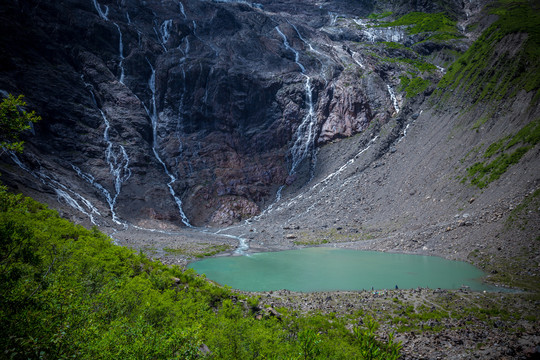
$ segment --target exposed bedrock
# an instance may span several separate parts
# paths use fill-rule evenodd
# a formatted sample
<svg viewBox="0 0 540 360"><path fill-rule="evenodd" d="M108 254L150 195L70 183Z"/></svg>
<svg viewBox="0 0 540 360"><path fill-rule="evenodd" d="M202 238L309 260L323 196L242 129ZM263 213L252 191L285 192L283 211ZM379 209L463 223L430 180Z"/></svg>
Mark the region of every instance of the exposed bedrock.
<svg viewBox="0 0 540 360"><path fill-rule="evenodd" d="M174 226L233 223L256 214L273 202L279 187L308 179L315 163L315 149L331 141L364 131L372 122L385 123L399 112L405 95L397 89L404 69L395 63L383 63L369 51L369 47L382 41L408 41L401 28L368 28L364 22L369 13L391 7L396 11L404 5L396 1L384 7L375 2L328 1L321 4L306 0L290 2L262 1L256 4L230 1L204 1L72 0L49 2L22 0L5 4L0 11L2 38L0 90L25 94L30 107L44 118L28 137L26 155L3 156L4 181L13 187L36 188L49 194L44 200L54 204L56 200L77 210L81 218L99 223L131 223L147 226ZM424 44L422 51L428 54L442 49ZM39 180L40 186L28 184L28 173Z"/></svg>

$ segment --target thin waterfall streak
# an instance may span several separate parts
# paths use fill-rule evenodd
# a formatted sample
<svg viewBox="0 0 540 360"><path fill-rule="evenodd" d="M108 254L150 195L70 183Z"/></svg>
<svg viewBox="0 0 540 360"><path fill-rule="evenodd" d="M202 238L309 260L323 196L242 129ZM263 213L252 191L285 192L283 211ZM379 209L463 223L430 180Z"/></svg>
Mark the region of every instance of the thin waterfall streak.
<svg viewBox="0 0 540 360"><path fill-rule="evenodd" d="M80 177L101 192L105 198L108 204L110 209L113 203L112 198L109 191L99 183L97 182L93 176L87 173L84 173L81 169L76 166L72 164L71 165L74 171L75 170L79 177Z"/></svg>
<svg viewBox="0 0 540 360"><path fill-rule="evenodd" d="M106 144L105 159L109 167L109 171L113 178L114 195L112 195L100 185L96 188L102 188L101 192L103 193L109 206L113 222L119 225L127 226L127 223L121 221L117 215L115 209L118 198L121 192L122 185L131 177L131 171L129 167L129 158L123 145L119 145L119 153L115 152L114 144L110 138L110 131L111 127L110 123L102 109L98 107L93 90L91 85L85 82L84 84L88 89L92 97L93 102L101 114L105 127L103 134L103 138ZM81 77L84 83L84 77L82 74Z"/></svg>
<svg viewBox="0 0 540 360"><path fill-rule="evenodd" d="M189 39L186 35L185 39L186 43L184 52L186 57L188 56L190 49L190 44Z"/></svg>
<svg viewBox="0 0 540 360"><path fill-rule="evenodd" d="M96 1L98 0L93 0L94 7L95 7L100 17L105 20L108 21L108 15L109 9L107 5L105 5L105 12L103 12L103 11L100 4Z"/></svg>
<svg viewBox="0 0 540 360"><path fill-rule="evenodd" d="M336 171L328 175L323 179L314 185L305 192L294 197L287 202L276 208L276 210L282 210L285 208L291 207L304 197L311 198L312 195L307 196L308 193L313 192L319 188L318 192L319 194L327 188L330 184L330 180L337 177L347 169L351 165L358 160L363 153L370 149L373 144L378 138L376 135L374 138L370 140L366 147L361 150L354 156L350 159ZM275 209L268 209L256 217L252 218L255 220L259 220L261 216L265 214L274 210ZM305 213L310 212L316 205L315 203L305 210Z"/></svg>
<svg viewBox="0 0 540 360"><path fill-rule="evenodd" d="M156 27L154 25L153 29L158 41L166 53L168 50L162 40L161 34L160 33Z"/></svg>
<svg viewBox="0 0 540 360"><path fill-rule="evenodd" d="M172 20L165 20L162 24L160 28L161 32L161 38L164 45L167 43L170 37L170 32L172 25Z"/></svg>
<svg viewBox="0 0 540 360"><path fill-rule="evenodd" d="M294 143L290 149L291 158L291 167L289 171L289 175L296 173L297 169L300 164L308 155L310 151L314 155L315 145L316 119L314 111L312 90L311 83L311 77L307 75L304 65L299 62L299 52L291 47L285 34L276 25L275 29L282 38L285 48L291 51L295 54L295 63L300 67L302 75L306 78L305 87L307 112L304 118L296 130ZM301 40L305 42L299 33L297 29L293 26L297 32ZM313 176L314 171L313 167L310 168L311 173Z"/></svg>
<svg viewBox="0 0 540 360"><path fill-rule="evenodd" d="M378 136L375 136L374 138L370 140L367 146L357 153L354 157L350 159L342 166L339 169L325 177L324 179L320 181L316 184L312 186L310 190L314 190L318 187L322 185L323 186L327 185L328 182L335 177L340 175L344 170L355 162L363 153L367 151L378 138ZM319 191L320 193L325 187Z"/></svg>
<svg viewBox="0 0 540 360"><path fill-rule="evenodd" d="M184 7L182 3L183 2L179 2L179 6L181 14L184 16L184 19L188 19L187 18Z"/></svg>
<svg viewBox="0 0 540 360"><path fill-rule="evenodd" d="M280 30L279 26L274 27L276 30L283 39L283 43L286 48L287 49L291 51L295 54L295 62L300 68L302 73L305 73L306 69L305 69L304 65L299 62L299 52L293 48L291 47L285 34Z"/></svg>
<svg viewBox="0 0 540 360"><path fill-rule="evenodd" d="M313 108L312 96L311 79L310 77L304 74L306 81L305 87L306 91L307 113L302 122L297 129L295 133L295 137L296 139L291 149L292 163L289 174L294 174L300 164L305 158L308 155L309 151L314 149L315 131L315 116Z"/></svg>
<svg viewBox="0 0 540 360"><path fill-rule="evenodd" d="M120 79L119 78L120 83L124 84L125 71L123 66L123 62L125 58L123 54L123 38L121 30L118 24L114 23L118 31L119 35L119 57L120 59L119 66L121 70Z"/></svg>
<svg viewBox="0 0 540 360"><path fill-rule="evenodd" d="M177 180L175 176L171 174L165 163L160 156L158 150L157 121L158 121L156 99L155 76L156 76L154 67L151 64L147 58L147 61L151 69L152 73L148 83L150 89L152 94L152 112L149 112L145 105L145 108L152 122L153 139L152 150L156 159L162 166L166 175L168 176L170 180L167 184L169 191L177 206L183 223L188 227L193 228L183 210L181 199L177 196L173 187L174 182Z"/></svg>
<svg viewBox="0 0 540 360"><path fill-rule="evenodd" d="M387 84L387 88L391 99L396 113L399 113L400 110L398 101L393 90L389 84Z"/></svg>
<svg viewBox="0 0 540 360"><path fill-rule="evenodd" d="M308 46L309 50L316 54L317 54L321 56L326 57L328 56L324 54L315 49L301 34L298 28L292 23L287 20L289 24L296 32L301 41ZM325 75L325 71L327 68L319 57L315 56L315 57L319 63L320 63L321 67L320 73L322 78L327 82L327 80Z"/></svg>
<svg viewBox="0 0 540 360"><path fill-rule="evenodd" d="M68 188L68 187L53 179L42 171L34 171L30 169L25 165L21 161L14 152L8 151L9 154L13 162L23 170L27 172L37 179L43 184L49 187L56 193L58 201L62 200L69 206L82 213L87 216L93 225L98 225L93 215L94 214L101 216L99 210L88 200L78 193ZM86 209L75 199L76 197L86 208Z"/></svg>

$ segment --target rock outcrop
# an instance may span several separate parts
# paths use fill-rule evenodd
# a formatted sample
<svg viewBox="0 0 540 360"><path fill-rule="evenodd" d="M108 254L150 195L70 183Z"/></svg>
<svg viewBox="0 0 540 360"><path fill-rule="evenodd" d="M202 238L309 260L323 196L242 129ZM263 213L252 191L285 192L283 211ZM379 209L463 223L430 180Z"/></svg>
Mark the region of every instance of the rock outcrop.
<svg viewBox="0 0 540 360"><path fill-rule="evenodd" d="M243 1L208 1L70 0L50 2L20 0L1 7L2 48L0 90L26 94L29 105L44 118L35 128L35 135L28 136L25 156L3 156L4 181L14 187L50 194L45 201L52 202L57 198L86 219L99 224L148 224L149 219L174 226L231 223L260 212L273 201L281 185L301 186L314 170L316 148L331 141L359 133L373 123L384 124L401 110L405 93L399 89L400 79L411 64L384 59L419 55L411 50L386 47L383 42L412 43L404 27L371 27L367 15L375 11L404 9L399 1L383 5L368 1L355 3L336 1L317 3L308 0L247 2ZM417 4L415 10L438 11L437 4ZM442 75L431 71L420 76L437 80ZM441 49L424 46L421 51L431 55ZM462 10L458 3L450 2L457 17ZM30 174L41 181L37 185L24 179ZM459 41L447 46L465 46Z"/></svg>

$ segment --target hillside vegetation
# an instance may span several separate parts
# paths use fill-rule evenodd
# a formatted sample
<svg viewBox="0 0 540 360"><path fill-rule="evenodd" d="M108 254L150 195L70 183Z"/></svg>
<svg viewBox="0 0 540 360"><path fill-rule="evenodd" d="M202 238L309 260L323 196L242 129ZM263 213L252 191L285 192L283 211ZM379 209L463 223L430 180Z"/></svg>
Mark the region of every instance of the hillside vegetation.
<svg viewBox="0 0 540 360"><path fill-rule="evenodd" d="M400 345L392 340L380 341L375 338L376 323L369 318L363 319L364 326L346 327L354 319L338 318L331 315L317 315L297 317L283 309L259 309L257 298L242 298L226 288L215 285L187 270L150 260L143 255L113 244L110 238L95 229L88 230L59 217L57 212L29 198L11 194L2 187L0 194L0 345L3 350L2 357L13 359L135 359L206 358L233 359L262 358L311 359L317 357L339 359L397 359Z"/></svg>
<svg viewBox="0 0 540 360"><path fill-rule="evenodd" d="M531 2L525 1L503 1L499 2L487 12L498 16L498 20L493 23L467 51L451 66L439 84L439 89L450 90L460 89L467 92L473 102L484 100L495 100L499 101L508 97L514 97L522 89L535 92L533 103L538 99L540 86L540 23L540 13L536 5Z"/></svg>

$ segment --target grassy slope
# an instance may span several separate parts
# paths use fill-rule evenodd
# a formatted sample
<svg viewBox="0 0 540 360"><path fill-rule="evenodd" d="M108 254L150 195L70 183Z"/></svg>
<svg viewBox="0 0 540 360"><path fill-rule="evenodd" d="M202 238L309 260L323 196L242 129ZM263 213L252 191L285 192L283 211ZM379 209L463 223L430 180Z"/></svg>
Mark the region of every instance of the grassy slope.
<svg viewBox="0 0 540 360"><path fill-rule="evenodd" d="M534 91L536 100L540 94L540 12L537 4L531 1L524 0L520 1L501 1L488 12L498 15L498 20L489 27L458 61L451 66L439 84L439 91L456 90L465 91L474 101L491 100L500 100L514 96L522 89L528 92ZM504 38L513 34L526 34L524 44L518 49L514 48L519 44L511 43L503 53L498 53L497 48ZM516 54L511 54L511 50L517 50Z"/></svg>

